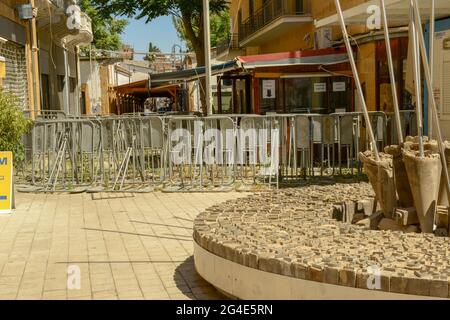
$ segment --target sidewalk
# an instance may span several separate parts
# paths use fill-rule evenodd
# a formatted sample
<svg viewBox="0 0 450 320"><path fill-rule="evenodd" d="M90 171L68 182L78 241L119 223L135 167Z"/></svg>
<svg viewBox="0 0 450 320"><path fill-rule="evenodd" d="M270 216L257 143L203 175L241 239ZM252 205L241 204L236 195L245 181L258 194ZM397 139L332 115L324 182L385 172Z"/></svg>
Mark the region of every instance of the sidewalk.
<svg viewBox="0 0 450 320"><path fill-rule="evenodd" d="M158 193L130 195L112 194L91 195L87 194L65 195L23 194L17 193L17 209L13 215L0 217L0 299L223 299L223 296L196 274L193 262L192 226L195 216L208 207L227 200L245 196L239 193L171 194ZM80 270L81 289L67 290L68 270Z"/></svg>

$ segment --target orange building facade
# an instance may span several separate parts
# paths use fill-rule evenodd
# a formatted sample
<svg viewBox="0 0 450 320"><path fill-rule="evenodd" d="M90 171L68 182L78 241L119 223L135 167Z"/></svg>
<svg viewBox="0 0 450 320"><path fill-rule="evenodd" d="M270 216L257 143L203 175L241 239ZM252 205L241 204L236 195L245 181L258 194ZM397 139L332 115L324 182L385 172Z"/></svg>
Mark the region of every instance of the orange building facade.
<svg viewBox="0 0 450 320"><path fill-rule="evenodd" d="M264 114L270 112L295 112L328 113L359 110L359 104L355 96L353 78L348 61L337 63L333 58L329 61L330 54L341 54L343 49L342 34L339 26L316 28L316 21L337 13L334 0L232 0L230 4L231 28L230 43L217 53L220 60L229 60L239 56L261 57L261 62L255 67L238 76L234 75L223 75L219 86L227 85L232 86L235 93L229 106L219 106L220 111L231 113L251 113ZM371 30L365 25L348 25L348 31L352 38L360 76L369 110L391 112L393 108L384 39L381 30ZM405 84L408 41L407 21L405 21L406 28L400 24L391 28L391 37L400 105L407 109L410 103L410 97L404 96L403 89ZM324 55L323 63L279 63L280 53L290 53L290 56L317 56L320 62L320 56ZM364 4L364 0L348 0L340 2L343 10ZM275 87L275 91L270 98L264 91L269 87ZM253 88L250 93L247 88Z"/></svg>

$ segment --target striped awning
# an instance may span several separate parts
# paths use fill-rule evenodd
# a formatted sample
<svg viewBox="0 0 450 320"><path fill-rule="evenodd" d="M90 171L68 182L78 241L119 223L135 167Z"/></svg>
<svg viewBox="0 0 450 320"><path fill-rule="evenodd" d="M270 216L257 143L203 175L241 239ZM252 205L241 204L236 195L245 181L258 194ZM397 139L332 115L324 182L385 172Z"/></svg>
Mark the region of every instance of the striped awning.
<svg viewBox="0 0 450 320"><path fill-rule="evenodd" d="M347 52L343 46L338 48L331 48L315 50L308 50L292 52L287 52L268 54L238 57L237 59L241 64L244 69L250 69L266 67L274 67L296 65L330 65L348 62L349 60Z"/></svg>

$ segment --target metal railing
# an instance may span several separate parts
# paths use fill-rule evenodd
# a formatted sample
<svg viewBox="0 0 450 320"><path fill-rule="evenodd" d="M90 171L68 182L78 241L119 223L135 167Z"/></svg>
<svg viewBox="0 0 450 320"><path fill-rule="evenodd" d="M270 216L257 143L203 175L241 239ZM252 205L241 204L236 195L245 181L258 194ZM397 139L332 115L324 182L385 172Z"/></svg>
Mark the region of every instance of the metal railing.
<svg viewBox="0 0 450 320"><path fill-rule="evenodd" d="M369 142L362 113L354 112L327 115L311 114L235 115L205 117L187 116L130 115L97 117L63 118L64 114L51 114L37 118L29 136L24 138L27 155L26 176L36 192L148 192L158 188L168 192L179 191L223 191L260 185L273 186L298 184L305 180L320 177L348 176L358 179L362 173L359 153L368 149ZM380 151L392 141L388 141L393 137L392 127L393 115L380 112L371 112L370 117ZM405 136L415 134L414 112L407 111L400 113Z"/></svg>
<svg viewBox="0 0 450 320"><path fill-rule="evenodd" d="M218 43L216 46L217 56L221 55L221 54L229 52L231 50L239 50L240 48L239 43L238 34L230 34L227 39Z"/></svg>
<svg viewBox="0 0 450 320"><path fill-rule="evenodd" d="M239 27L239 40L240 42L245 40L255 33L271 23L280 17L285 16L303 16L311 13L309 5L310 1L304 0L270 0L262 4L264 5L248 17Z"/></svg>

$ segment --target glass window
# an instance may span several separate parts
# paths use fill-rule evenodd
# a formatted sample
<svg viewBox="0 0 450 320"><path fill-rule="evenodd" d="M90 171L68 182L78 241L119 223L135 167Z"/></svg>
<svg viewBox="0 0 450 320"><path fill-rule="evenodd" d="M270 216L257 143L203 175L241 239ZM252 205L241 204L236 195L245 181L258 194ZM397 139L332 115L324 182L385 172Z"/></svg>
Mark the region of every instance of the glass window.
<svg viewBox="0 0 450 320"><path fill-rule="evenodd" d="M283 92L282 88L283 84L280 79L260 79L260 113L265 114L268 112L284 112L282 92Z"/></svg>
<svg viewBox="0 0 450 320"><path fill-rule="evenodd" d="M332 113L339 111L344 111L348 112L352 111L352 82L351 78L347 77L332 77L331 80L331 88L329 108L330 108L329 112Z"/></svg>
<svg viewBox="0 0 450 320"><path fill-rule="evenodd" d="M328 93L331 89L328 80L330 78L324 77L317 77L311 78L312 84L312 94L311 113L317 113L324 114L329 113L328 106Z"/></svg>
<svg viewBox="0 0 450 320"><path fill-rule="evenodd" d="M286 109L288 112L301 113L309 112L311 105L311 95L312 91L311 80L310 78L297 78L293 79L285 79L285 89Z"/></svg>

